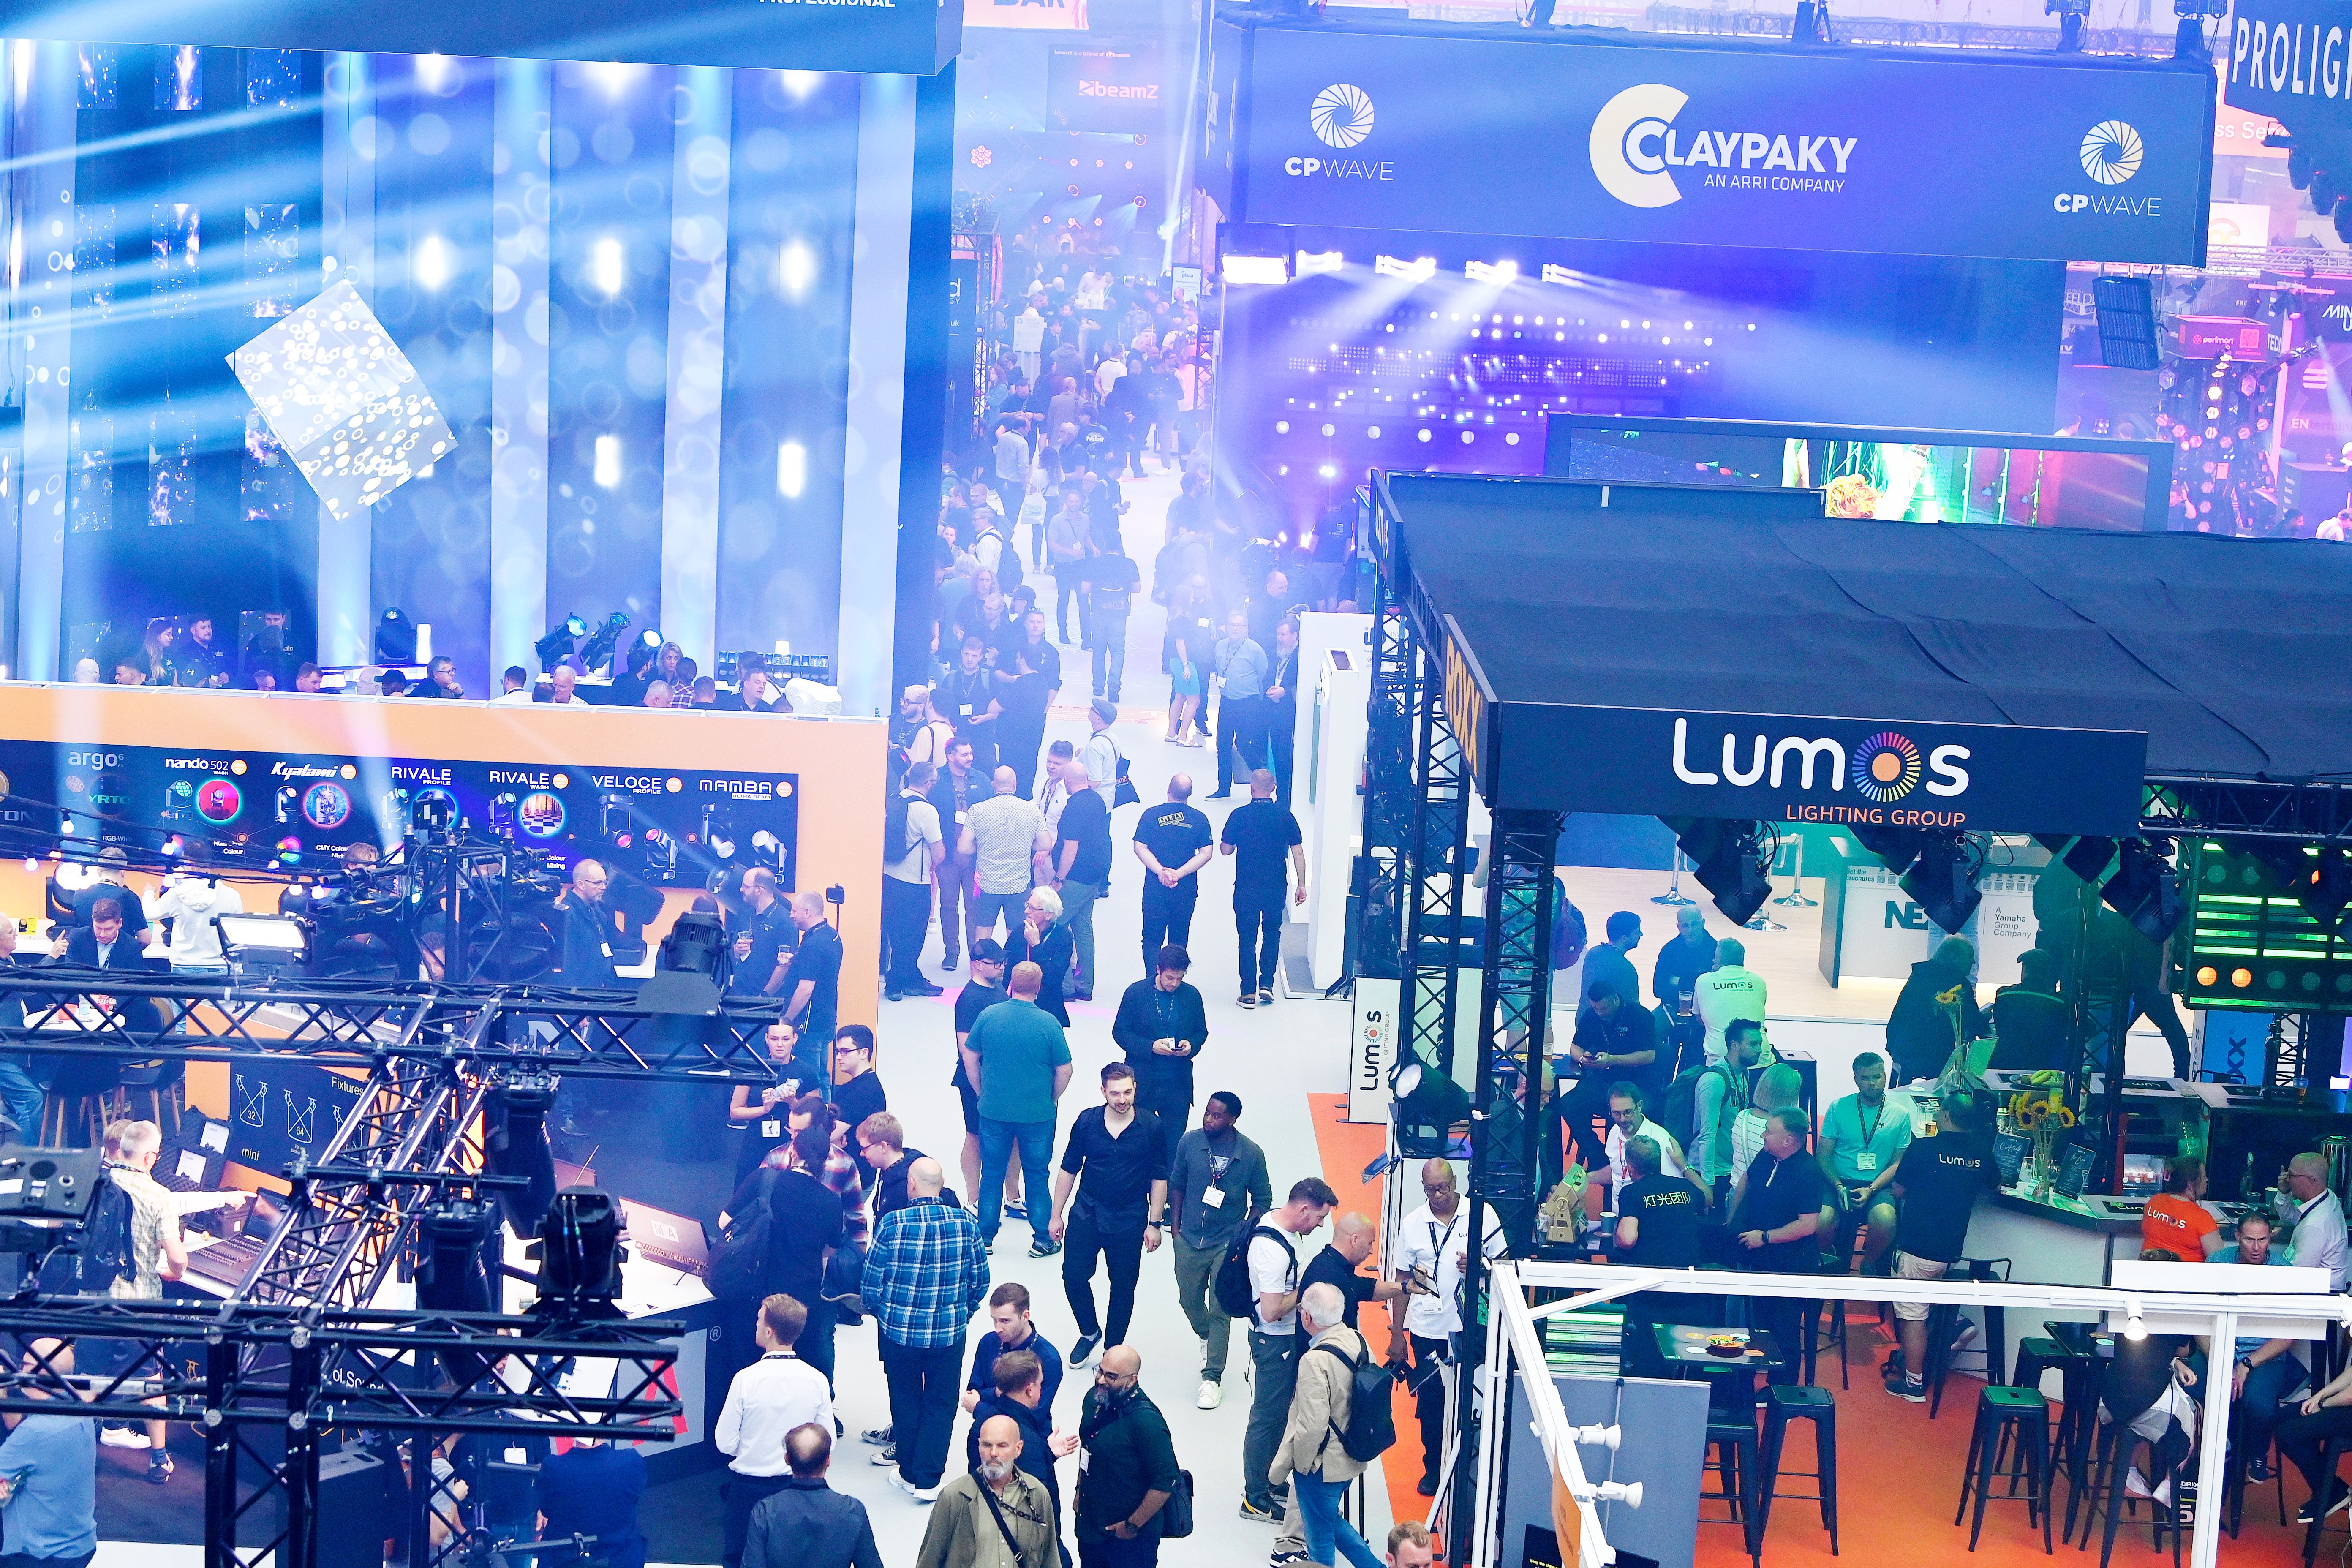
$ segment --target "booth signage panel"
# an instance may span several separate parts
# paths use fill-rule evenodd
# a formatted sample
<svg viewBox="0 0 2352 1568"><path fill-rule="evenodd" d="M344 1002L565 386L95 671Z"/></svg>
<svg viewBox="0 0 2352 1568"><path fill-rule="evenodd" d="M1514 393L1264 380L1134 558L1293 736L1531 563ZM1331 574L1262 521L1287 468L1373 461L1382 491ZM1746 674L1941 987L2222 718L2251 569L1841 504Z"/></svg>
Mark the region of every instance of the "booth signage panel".
<svg viewBox="0 0 2352 1568"><path fill-rule="evenodd" d="M1505 702L1496 705L1494 784L1486 799L1498 809L1583 811L1976 831L2121 835L2137 831L2145 769L2144 733L1804 716L1770 716Z"/></svg>
<svg viewBox="0 0 2352 1568"><path fill-rule="evenodd" d="M1252 38L1236 218L1264 224L1832 251L2202 265L2215 108L2212 75L2203 68L2067 66L2004 59L1901 58L1886 53L1530 45L1528 41L1259 27Z"/></svg>
<svg viewBox="0 0 2352 1568"><path fill-rule="evenodd" d="M2270 115L2287 122L2310 122L2315 116L2335 121L2339 128L2352 121L2352 22L2341 6L2320 0L2240 0L2233 7L2225 39L2215 46L2225 97L2231 107Z"/></svg>
<svg viewBox="0 0 2352 1568"><path fill-rule="evenodd" d="M955 58L961 47L964 6L935 0L675 0L653 8L622 0L515 0L486 5L466 0L415 0L391 5L271 0L251 5L203 0L162 10L53 0L0 0L0 31L11 37L121 44L197 45L244 48L475 56L535 59L931 75Z"/></svg>

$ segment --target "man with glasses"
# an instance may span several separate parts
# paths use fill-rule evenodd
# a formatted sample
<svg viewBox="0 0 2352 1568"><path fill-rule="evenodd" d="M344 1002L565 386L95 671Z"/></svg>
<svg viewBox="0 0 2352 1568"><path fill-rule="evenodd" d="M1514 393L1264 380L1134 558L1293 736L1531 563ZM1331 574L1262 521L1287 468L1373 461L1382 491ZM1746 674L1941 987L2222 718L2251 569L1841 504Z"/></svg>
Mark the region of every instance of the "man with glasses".
<svg viewBox="0 0 2352 1568"><path fill-rule="evenodd" d="M1087 1451L1080 1464L1074 1510L1081 1568L1154 1568L1158 1562L1162 1508L1177 1484L1179 1469L1165 1416L1139 1387L1141 1356L1133 1347L1121 1344L1106 1351L1084 1405L1078 1436Z"/></svg>
<svg viewBox="0 0 2352 1568"><path fill-rule="evenodd" d="M2297 1205L2289 1249L2295 1267L2327 1268L2331 1291L2340 1293L2346 1286L2347 1226L2341 1204L2328 1186L2328 1164L2324 1155L2309 1151L2293 1157L2283 1179L2283 1185Z"/></svg>
<svg viewBox="0 0 2352 1568"><path fill-rule="evenodd" d="M1393 1273L1409 1298L1403 1314L1392 1314L1388 1361L1402 1366L1410 1347L1413 1373L1406 1381L1413 1390L1423 1449L1423 1472L1417 1488L1420 1496L1433 1497L1438 1489L1443 1457L1446 1380L1443 1373L1451 1360L1451 1341L1463 1331L1459 1299L1470 1240L1453 1166L1441 1157L1425 1162L1420 1178L1425 1204L1407 1215L1400 1231ZM1482 1226L1482 1248L1488 1258L1501 1255L1506 1242L1490 1212Z"/></svg>

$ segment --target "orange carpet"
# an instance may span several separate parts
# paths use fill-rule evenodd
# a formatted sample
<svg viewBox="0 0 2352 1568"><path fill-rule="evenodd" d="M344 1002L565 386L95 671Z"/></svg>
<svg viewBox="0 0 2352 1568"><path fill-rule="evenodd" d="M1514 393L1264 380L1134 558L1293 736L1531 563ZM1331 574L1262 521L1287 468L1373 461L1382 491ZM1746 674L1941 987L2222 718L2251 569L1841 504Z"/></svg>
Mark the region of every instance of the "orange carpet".
<svg viewBox="0 0 2352 1568"><path fill-rule="evenodd" d="M1951 1527L1980 1381L1957 1374L1949 1381L1940 1415L1885 1394L1877 1370L1892 1343L1870 1303L1857 1303L1849 1310L1851 1389L1839 1389L1835 1361L1824 1358L1817 1373L1838 1404L1840 1557L1833 1558L1814 1501L1783 1499L1775 1503L1764 1553L1769 1564L1899 1563L1902 1568L1976 1568L2040 1557L2040 1529L2029 1526L2025 1504L2000 1500L2006 1487L1997 1487L1977 1552L1969 1553L1968 1526ZM1343 1123L1345 1096L1309 1096L1324 1176L1339 1198L1340 1211L1356 1210L1378 1221L1381 1186L1363 1183L1360 1173L1386 1146L1383 1128ZM2278 1490L2265 1484L2248 1488L2240 1539L2221 1539L2221 1561L2230 1568L2300 1564L2303 1530L2279 1524ZM1409 1397L1400 1393L1395 1414L1398 1441L1381 1461L1395 1516L1426 1517L1428 1504L1413 1490L1423 1469L1419 1429ZM1738 1525L1707 1522L1700 1529L1696 1563L1702 1568L1742 1568L1748 1563ZM2142 1563L2148 1557L2148 1534L2130 1530L2128 1520L2116 1539L2116 1563ZM1793 1468L1812 1468L1809 1423L1795 1423L1785 1462ZM1389 1323L1385 1307L1366 1305L1361 1328L1376 1349L1384 1347ZM2321 1560L2334 1563L2347 1548L2344 1534L2322 1539ZM2284 1489L2288 1518L2306 1492L2291 1470ZM1724 1504L1710 1500L1702 1510L1703 1521L1722 1518ZM2081 1562L2094 1561L2066 1545L2055 1546ZM1790 1479L1793 1489L1812 1489L1811 1479ZM2059 1526L2063 1528L2065 1488L2061 1482Z"/></svg>

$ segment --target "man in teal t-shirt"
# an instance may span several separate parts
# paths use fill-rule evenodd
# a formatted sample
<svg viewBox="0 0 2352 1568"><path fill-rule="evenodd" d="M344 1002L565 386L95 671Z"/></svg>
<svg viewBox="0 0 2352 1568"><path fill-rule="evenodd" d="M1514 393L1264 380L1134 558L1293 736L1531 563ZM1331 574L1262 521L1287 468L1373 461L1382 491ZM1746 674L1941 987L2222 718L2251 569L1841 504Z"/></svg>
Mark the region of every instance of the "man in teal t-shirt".
<svg viewBox="0 0 2352 1568"><path fill-rule="evenodd" d="M1866 1266L1876 1263L1893 1241L1896 1221L1895 1209L1886 1189L1913 1135L1908 1102L1889 1104L1886 1097L1887 1066L1879 1053L1866 1051L1854 1058L1852 1070L1858 1093L1835 1101L1823 1117L1820 1130L1821 1165L1842 1195L1842 1211L1835 1236L1834 1255L1842 1260L1850 1256L1857 1229L1866 1222L1869 1226Z"/></svg>
<svg viewBox="0 0 2352 1568"><path fill-rule="evenodd" d="M1056 1103L1071 1075L1071 1058L1063 1029L1055 1018L1036 1005L1044 974L1034 963L1015 964L1008 978L1008 999L987 1009L975 1021L961 1049L967 1077L977 1089L982 1162L979 1226L984 1241L992 1245L999 1226L1004 1173L1016 1142L1032 1206L1032 1257L1045 1258L1060 1251L1042 1224L1042 1196L1051 1191L1048 1169L1056 1131Z"/></svg>

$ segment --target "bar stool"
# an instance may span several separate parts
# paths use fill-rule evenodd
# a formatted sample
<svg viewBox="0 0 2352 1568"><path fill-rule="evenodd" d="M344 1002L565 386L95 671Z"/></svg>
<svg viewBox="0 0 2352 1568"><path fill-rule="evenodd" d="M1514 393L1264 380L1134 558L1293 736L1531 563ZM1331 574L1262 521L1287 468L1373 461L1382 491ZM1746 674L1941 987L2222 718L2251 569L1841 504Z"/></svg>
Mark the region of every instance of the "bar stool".
<svg viewBox="0 0 2352 1568"><path fill-rule="evenodd" d="M2047 1402L2037 1391L1991 1384L1981 1392L1964 1469L1963 1485L1955 1518L1955 1528L1968 1511L1972 1489L1976 1500L1969 1550L1976 1551L1994 1482L2006 1473L2010 1482L2008 1500L2017 1500L2017 1482L2023 1479L2030 1521L2038 1521L2043 1533L2045 1556L2053 1552ZM2017 1437L2013 1466L2004 1473L2000 1455L2012 1433Z"/></svg>
<svg viewBox="0 0 2352 1568"><path fill-rule="evenodd" d="M2136 1509L2138 1500L2125 1493L2129 1448L2138 1440L2126 1423L2110 1420L2099 1444L2100 1458L2092 1478L2081 1549L2087 1550L2094 1521L2103 1516L2105 1520L2100 1568L2108 1568L2115 1546L2116 1533L2126 1509ZM2180 1521L2179 1487L2187 1473L2185 1466L2159 1478L2150 1478L2152 1487L2167 1491L2174 1500L2169 1504L2150 1500L2151 1552L2158 1549L2168 1532L2171 1538L2175 1568L2179 1566L2183 1538L2191 1531ZM2316 1536L2306 1537L2306 1552L2315 1549Z"/></svg>
<svg viewBox="0 0 2352 1568"><path fill-rule="evenodd" d="M1773 1502L1777 1497L1819 1501L1822 1523L1830 1536L1832 1556L1838 1555L1836 1418L1835 1398L1822 1387L1800 1384L1772 1386L1768 1392L1756 1529L1759 1538L1767 1531ZM1816 1471L1784 1471L1780 1466L1788 1424L1797 1419L1814 1423ZM1777 1485L1784 1475L1817 1479L1817 1492L1811 1494L1780 1493Z"/></svg>
<svg viewBox="0 0 2352 1568"><path fill-rule="evenodd" d="M2334 1482L2340 1459L2352 1450L2352 1436L2329 1437L2322 1447L2321 1475ZM2322 1510L2315 1509L2315 1518L2305 1531L2302 1559L2305 1568L2311 1568L2315 1560L2321 1536L2326 1530L2326 1521L2331 1515ZM2324 1493L2315 1495L2315 1502L2327 1494Z"/></svg>
<svg viewBox="0 0 2352 1568"><path fill-rule="evenodd" d="M2063 1378L2070 1352L2055 1340L2040 1336L2030 1336L2021 1340L2017 1360L2011 1371L2010 1386L2040 1393L2043 1373L2057 1370ZM2006 1460L2006 1449L2011 1435L2005 1430L2002 1436L2002 1455L1996 1465ZM2056 1454L2058 1436L2054 1431L2052 1435L2053 1453ZM2054 1493L2055 1476L2053 1469L2050 1478Z"/></svg>
<svg viewBox="0 0 2352 1568"><path fill-rule="evenodd" d="M1960 1319L1957 1305L1940 1304L1930 1309L1927 1334L1927 1365L1924 1372L1928 1387L1931 1420L1938 1414L1944 1384L1954 1352L1951 1343ZM2004 1355L2005 1310L1995 1305L1983 1308L1987 1384L1999 1385ZM1964 1279L1971 1282L2005 1282L2012 1263L2007 1258L1973 1259L1961 1258L1947 1269L1947 1279Z"/></svg>
<svg viewBox="0 0 2352 1568"><path fill-rule="evenodd" d="M1756 1484L1762 1471L1759 1436L1751 1415L1747 1412L1712 1412L1706 1428L1706 1442L1724 1483L1721 1492L1706 1492L1702 1482L1701 1500L1725 1500L1730 1511L1728 1519L1704 1522L1729 1522L1742 1525L1748 1554L1760 1567L1761 1527L1755 1504Z"/></svg>
<svg viewBox="0 0 2352 1568"><path fill-rule="evenodd" d="M2064 1345L2068 1351L2068 1359L2061 1372L2065 1384L2053 1468L2067 1477L2068 1497L2060 1539L2071 1539L2081 1505L2095 1485L2094 1462L2098 1435L2097 1415L2107 1363L2103 1358Z"/></svg>
<svg viewBox="0 0 2352 1568"><path fill-rule="evenodd" d="M1821 1302L1811 1303L1806 1321L1807 1342L1802 1382L1813 1384L1818 1353L1832 1345L1837 1346L1842 1389L1851 1390L1846 1314L1847 1303L1841 1293L1828 1302L1829 1331L1816 1338L1816 1331L1822 1320ZM1866 1255L1870 1227L1866 1221L1856 1226L1853 1247L1832 1278L1842 1278L1853 1274L1855 1262ZM1886 1321L1886 1304L1879 1303L1880 1322Z"/></svg>

